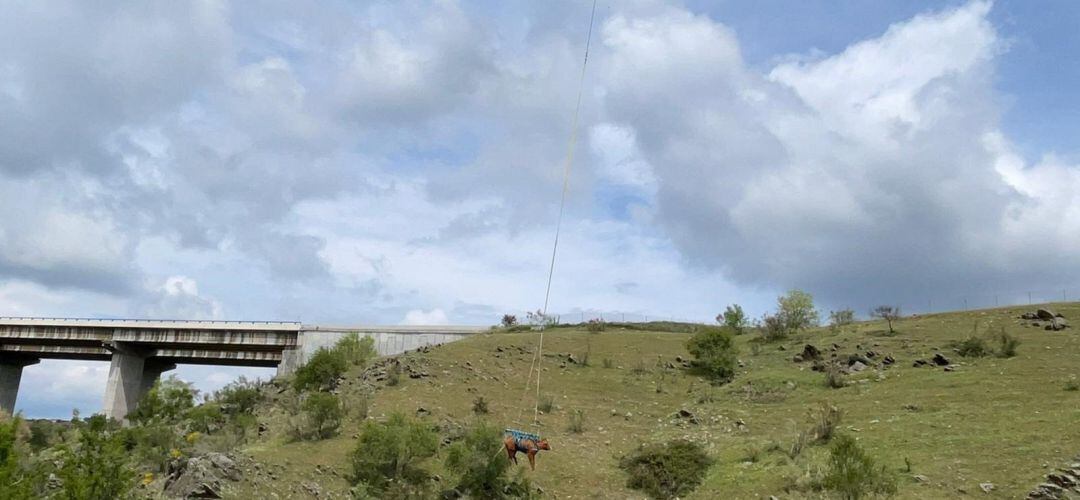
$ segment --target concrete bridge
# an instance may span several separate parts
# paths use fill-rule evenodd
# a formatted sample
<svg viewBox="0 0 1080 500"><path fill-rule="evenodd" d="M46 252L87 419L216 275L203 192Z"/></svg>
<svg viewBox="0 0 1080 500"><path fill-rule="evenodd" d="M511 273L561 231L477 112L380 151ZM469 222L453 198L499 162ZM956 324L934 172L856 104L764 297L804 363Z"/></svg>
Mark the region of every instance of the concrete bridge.
<svg viewBox="0 0 1080 500"><path fill-rule="evenodd" d="M122 420L137 404L163 372L174 369L177 364L196 364L277 367L279 375L288 374L320 347L331 347L343 334L354 333L374 338L376 350L382 355L392 355L424 346L451 342L482 331L482 327L424 326L320 327L291 322L209 321L168 321L112 319L12 318L0 317L0 409L13 413L23 368L46 359L61 359L107 361L111 362L104 400L104 414Z"/></svg>

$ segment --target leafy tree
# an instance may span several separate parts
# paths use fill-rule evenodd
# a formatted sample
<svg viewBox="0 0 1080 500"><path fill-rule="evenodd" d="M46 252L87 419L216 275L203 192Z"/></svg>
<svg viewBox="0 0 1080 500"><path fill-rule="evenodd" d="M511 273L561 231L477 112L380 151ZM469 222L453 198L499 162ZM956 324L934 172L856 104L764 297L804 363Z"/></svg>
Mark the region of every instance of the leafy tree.
<svg viewBox="0 0 1080 500"><path fill-rule="evenodd" d="M748 324L748 318L739 304L733 304L726 307L725 311L716 317L717 321L733 331L737 335L743 334Z"/></svg>
<svg viewBox="0 0 1080 500"><path fill-rule="evenodd" d="M366 422L359 436L357 444L350 457L352 469L352 482L359 487L358 491L377 497L390 497L390 494L382 495L393 485L425 485L430 475L420 466L425 459L434 456L438 448L438 438L433 429L421 422L410 419L399 413L394 413L383 424L371 421Z"/></svg>
<svg viewBox="0 0 1080 500"><path fill-rule="evenodd" d="M227 416L223 413L221 404L214 401L200 405L189 410L186 414L186 419L190 430L206 434L211 434L224 427L227 421Z"/></svg>
<svg viewBox="0 0 1080 500"><path fill-rule="evenodd" d="M854 311L850 309L844 309L836 311L830 311L829 316L830 326L834 331L838 329L851 324L854 323Z"/></svg>
<svg viewBox="0 0 1080 500"><path fill-rule="evenodd" d="M95 415L82 422L72 420L78 431L78 439L74 447L64 445L60 451L61 465L56 474L63 486L59 496L67 500L92 500L124 498L132 489L136 481L135 468L131 467L118 433L110 427L110 422L102 415Z"/></svg>
<svg viewBox="0 0 1080 500"><path fill-rule="evenodd" d="M500 451L503 447L502 434L499 429L479 421L465 432L463 439L454 443L447 451L446 469L457 476L456 490L469 498L484 499L526 498L531 490L528 480L522 476L511 478L508 474L510 463Z"/></svg>
<svg viewBox="0 0 1080 500"><path fill-rule="evenodd" d="M329 390L335 387L339 378L343 375L347 368L347 361L340 350L320 348L307 363L297 369L294 381L294 387L299 392L310 389L319 390Z"/></svg>
<svg viewBox="0 0 1080 500"><path fill-rule="evenodd" d="M778 308L777 315L781 320L787 331L791 333L818 325L819 321L819 316L814 306L812 295L802 290L793 289L778 298Z"/></svg>
<svg viewBox="0 0 1080 500"><path fill-rule="evenodd" d="M694 358L693 364L716 381L727 382L733 378L736 363L737 349L732 336L726 331L719 328L714 327L702 329L693 335L687 342L687 349Z"/></svg>
<svg viewBox="0 0 1080 500"><path fill-rule="evenodd" d="M333 394L322 392L315 392L308 395L302 405L302 410L308 419L314 434L318 439L324 439L330 437L339 429L343 415L343 411L339 398Z"/></svg>
<svg viewBox="0 0 1080 500"><path fill-rule="evenodd" d="M220 405L221 412L226 415L249 414L253 413L257 405L264 399L258 381L250 381L242 376L235 381L215 392L213 396L214 401Z"/></svg>
<svg viewBox="0 0 1080 500"><path fill-rule="evenodd" d="M873 309L870 313L872 317L880 318L886 320L887 322L890 333L894 333L893 323L900 318L901 314L899 306L880 305Z"/></svg>
<svg viewBox="0 0 1080 500"><path fill-rule="evenodd" d="M139 403L135 410L127 416L130 421L141 424L145 424L155 420L162 422L177 422L194 406L197 393L190 384L179 379L172 375L166 379L157 381Z"/></svg>
<svg viewBox="0 0 1080 500"><path fill-rule="evenodd" d="M504 314L501 320L501 325L506 328L510 328L516 326L518 323L517 316L509 314Z"/></svg>

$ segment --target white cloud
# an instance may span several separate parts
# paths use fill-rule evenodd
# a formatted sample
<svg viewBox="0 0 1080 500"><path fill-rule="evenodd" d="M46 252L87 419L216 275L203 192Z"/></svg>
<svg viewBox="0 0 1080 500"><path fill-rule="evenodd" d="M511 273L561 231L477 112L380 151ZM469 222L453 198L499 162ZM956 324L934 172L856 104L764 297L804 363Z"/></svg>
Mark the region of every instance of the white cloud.
<svg viewBox="0 0 1080 500"><path fill-rule="evenodd" d="M449 323L446 313L441 309L434 309L429 311L419 310L411 310L406 313L404 318L401 323L403 325L411 325L415 326L424 325L444 325Z"/></svg>

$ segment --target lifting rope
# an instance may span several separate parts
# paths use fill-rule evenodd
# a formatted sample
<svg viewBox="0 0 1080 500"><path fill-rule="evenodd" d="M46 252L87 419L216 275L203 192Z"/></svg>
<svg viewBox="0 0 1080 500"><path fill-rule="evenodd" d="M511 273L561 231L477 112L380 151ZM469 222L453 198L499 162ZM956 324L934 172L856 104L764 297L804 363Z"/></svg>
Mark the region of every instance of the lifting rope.
<svg viewBox="0 0 1080 500"><path fill-rule="evenodd" d="M589 52L596 10L596 0L593 0L586 41L583 62L579 79L579 87L571 127L571 131L563 171L563 178L559 209L545 292L544 305L541 311L538 346L534 353L526 383L522 401L528 392L534 370L536 374L534 416L532 425L534 434L539 434L540 380L541 376L540 366L542 362L544 333L548 322L548 309L552 282L569 184L570 174L577 142L578 124ZM517 421L519 421L524 407L520 407Z"/></svg>

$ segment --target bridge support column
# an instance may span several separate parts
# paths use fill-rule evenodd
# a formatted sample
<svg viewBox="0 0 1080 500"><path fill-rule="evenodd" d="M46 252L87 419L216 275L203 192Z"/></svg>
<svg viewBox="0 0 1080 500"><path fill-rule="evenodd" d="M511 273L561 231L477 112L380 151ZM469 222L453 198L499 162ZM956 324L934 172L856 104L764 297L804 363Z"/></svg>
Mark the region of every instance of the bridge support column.
<svg viewBox="0 0 1080 500"><path fill-rule="evenodd" d="M15 410L15 405L22 374L23 368L30 365L37 364L41 360L34 358L0 358L0 411L6 412L9 415L13 415Z"/></svg>
<svg viewBox="0 0 1080 500"><path fill-rule="evenodd" d="M114 344L107 347L112 351L111 363L104 400L104 412L107 417L123 421L129 413L135 409L139 402L152 387L162 373L175 368L175 364L162 362L147 358L139 350L124 345Z"/></svg>
<svg viewBox="0 0 1080 500"><path fill-rule="evenodd" d="M283 377L291 375L299 366L301 362L301 350L299 347L294 349L287 349L282 352L282 359L277 368L276 377Z"/></svg>

